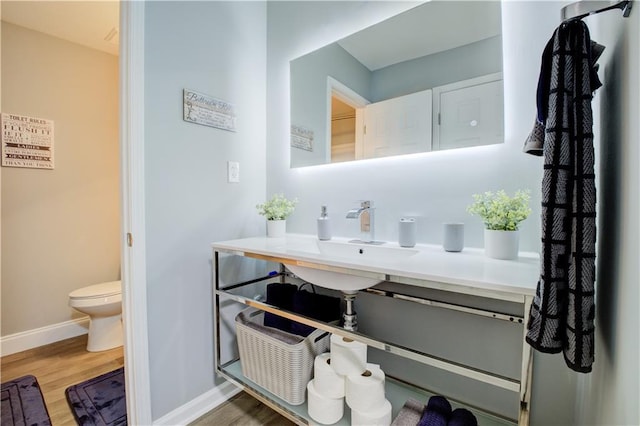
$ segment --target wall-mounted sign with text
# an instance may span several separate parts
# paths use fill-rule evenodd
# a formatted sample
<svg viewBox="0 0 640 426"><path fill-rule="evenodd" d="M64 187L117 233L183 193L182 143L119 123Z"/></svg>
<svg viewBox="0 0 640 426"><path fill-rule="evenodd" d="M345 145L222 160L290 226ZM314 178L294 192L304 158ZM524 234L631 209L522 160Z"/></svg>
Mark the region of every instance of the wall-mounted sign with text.
<svg viewBox="0 0 640 426"><path fill-rule="evenodd" d="M291 146L297 148L309 151L313 151L313 145L314 133L312 130L299 126L291 125Z"/></svg>
<svg viewBox="0 0 640 426"><path fill-rule="evenodd" d="M24 116L15 114L1 113L2 139L2 166L30 168L54 169L54 124L53 120Z"/></svg>
<svg viewBox="0 0 640 426"><path fill-rule="evenodd" d="M236 131L236 116L235 109L233 105L205 94L200 93L187 89L183 89L183 118L185 121L234 132Z"/></svg>

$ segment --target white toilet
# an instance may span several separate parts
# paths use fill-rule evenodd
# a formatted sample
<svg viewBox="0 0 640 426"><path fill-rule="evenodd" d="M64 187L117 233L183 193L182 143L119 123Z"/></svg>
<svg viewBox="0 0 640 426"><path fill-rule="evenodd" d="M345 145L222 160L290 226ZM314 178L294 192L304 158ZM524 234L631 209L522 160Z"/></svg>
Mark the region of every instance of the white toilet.
<svg viewBox="0 0 640 426"><path fill-rule="evenodd" d="M90 321L87 350L93 352L108 350L123 345L123 336L121 315L122 311L122 294L121 281L113 281L93 285L77 289L69 294L69 306L89 316Z"/></svg>

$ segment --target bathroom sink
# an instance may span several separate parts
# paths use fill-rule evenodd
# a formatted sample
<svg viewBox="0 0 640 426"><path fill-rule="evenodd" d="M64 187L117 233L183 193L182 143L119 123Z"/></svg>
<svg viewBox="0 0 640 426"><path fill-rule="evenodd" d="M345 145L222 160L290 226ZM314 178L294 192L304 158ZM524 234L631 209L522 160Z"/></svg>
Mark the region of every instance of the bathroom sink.
<svg viewBox="0 0 640 426"><path fill-rule="evenodd" d="M319 241L317 242L320 253L327 256L332 256L357 260L368 260L373 262L382 261L392 262L408 258L419 252L415 249L398 247L383 245L369 245L365 243L339 242L329 241Z"/></svg>
<svg viewBox="0 0 640 426"><path fill-rule="evenodd" d="M339 290L345 293L356 293L357 291L371 287L382 282L382 279L357 276L331 271L296 265L287 264L286 268L303 280L322 287L330 289Z"/></svg>
<svg viewBox="0 0 640 426"><path fill-rule="evenodd" d="M377 264L381 262L392 263L409 258L419 252L415 249L347 242L331 241L317 241L315 247L308 247L307 251L327 260L352 261L360 266L365 263ZM369 277L352 275L328 270L311 268L304 266L287 264L286 267L294 274L306 281L327 288L341 291L345 293L354 293L360 290L371 287L384 281L378 277ZM297 251L305 251L303 248Z"/></svg>

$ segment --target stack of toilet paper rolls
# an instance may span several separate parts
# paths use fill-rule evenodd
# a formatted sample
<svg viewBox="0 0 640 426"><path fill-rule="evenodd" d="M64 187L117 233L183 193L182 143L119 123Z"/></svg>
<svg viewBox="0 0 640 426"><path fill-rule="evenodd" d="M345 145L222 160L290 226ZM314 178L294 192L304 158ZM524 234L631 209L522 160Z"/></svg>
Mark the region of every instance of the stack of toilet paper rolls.
<svg viewBox="0 0 640 426"><path fill-rule="evenodd" d="M390 403L385 398L384 384L385 380L385 375L378 365L367 363L367 345L336 335L331 335L331 352L322 354L316 357L314 364L314 379L307 384L308 396L308 412L310 417L317 422L323 424L334 424L343 417L345 400L351 411L351 426L389 426L391 422L392 408Z"/></svg>

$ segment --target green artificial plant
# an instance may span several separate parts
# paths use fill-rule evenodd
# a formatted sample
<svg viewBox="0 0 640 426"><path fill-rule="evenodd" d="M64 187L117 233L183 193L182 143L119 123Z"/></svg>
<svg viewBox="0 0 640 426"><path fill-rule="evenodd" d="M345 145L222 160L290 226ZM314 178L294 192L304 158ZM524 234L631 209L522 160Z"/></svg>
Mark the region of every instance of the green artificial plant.
<svg viewBox="0 0 640 426"><path fill-rule="evenodd" d="M472 214L480 216L484 222L486 229L493 230L516 231L520 222L526 219L531 212L531 208L529 207L530 195L529 191L518 190L513 197L509 197L503 189L495 193L489 191L482 194L473 194L474 203L467 207L467 211Z"/></svg>
<svg viewBox="0 0 640 426"><path fill-rule="evenodd" d="M289 200L282 194L274 194L272 198L264 203L256 205L259 214L265 216L267 220L284 220L293 212L298 201L297 199Z"/></svg>

